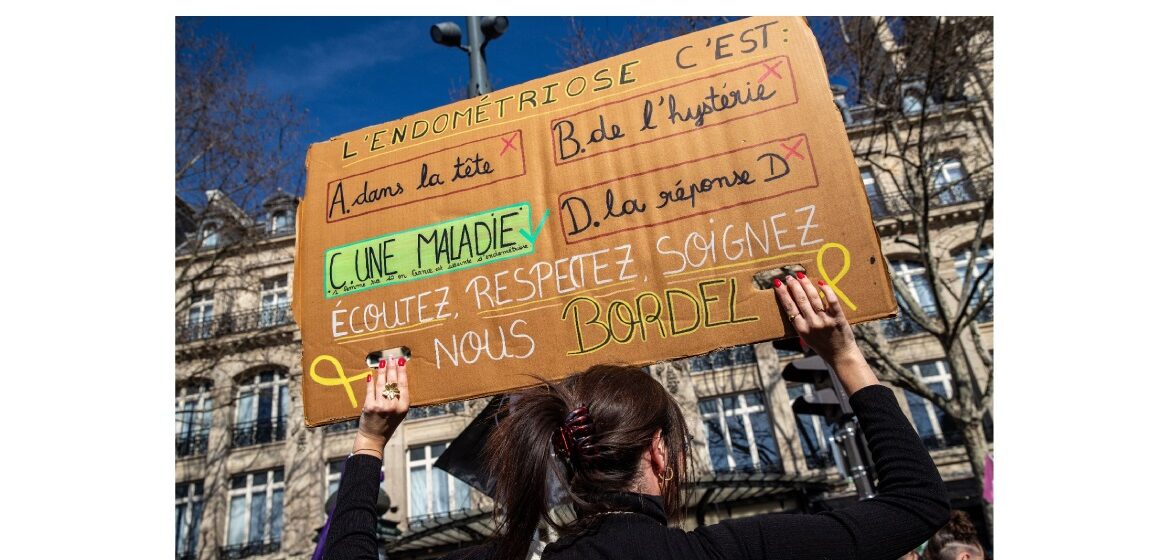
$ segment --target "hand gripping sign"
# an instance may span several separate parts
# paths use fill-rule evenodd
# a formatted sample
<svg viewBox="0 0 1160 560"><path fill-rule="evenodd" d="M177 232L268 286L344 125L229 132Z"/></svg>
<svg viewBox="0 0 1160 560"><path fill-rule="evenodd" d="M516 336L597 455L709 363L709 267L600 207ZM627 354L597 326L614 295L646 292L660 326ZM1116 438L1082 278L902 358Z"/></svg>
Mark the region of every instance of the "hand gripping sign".
<svg viewBox="0 0 1160 560"><path fill-rule="evenodd" d="M293 304L303 337L303 392L307 425L316 426L359 416L361 392L351 387L368 374L367 357L388 348L408 347L411 351L413 404L427 405L497 393L533 384L536 376L555 379L603 362L645 364L794 334L768 290L759 289L754 274L781 267L800 267L833 287L853 322L894 315L896 307L864 190L815 40L801 17L756 17L701 31L551 76L314 144L309 151L307 194L300 208Z"/></svg>

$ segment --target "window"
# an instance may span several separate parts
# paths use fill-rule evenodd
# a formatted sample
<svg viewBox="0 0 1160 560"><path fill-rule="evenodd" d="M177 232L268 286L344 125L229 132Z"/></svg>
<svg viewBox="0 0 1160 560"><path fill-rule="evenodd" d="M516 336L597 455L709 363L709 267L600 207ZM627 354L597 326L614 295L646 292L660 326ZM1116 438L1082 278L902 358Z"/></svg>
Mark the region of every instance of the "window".
<svg viewBox="0 0 1160 560"><path fill-rule="evenodd" d="M415 521L455 511L464 510L470 508L470 486L444 471L434 467L435 461L447 447L447 442L430 445L408 448L408 514L409 520Z"/></svg>
<svg viewBox="0 0 1160 560"><path fill-rule="evenodd" d="M211 324L212 326L214 308L213 293L209 291L194 292L190 297L190 307L188 312L186 340L195 340L209 338L212 333Z"/></svg>
<svg viewBox="0 0 1160 560"><path fill-rule="evenodd" d="M992 246L988 241L980 245L979 252L974 264L974 269L971 282L974 283L986 270L986 276L984 280L987 294L993 293L993 278L994 268L987 270L988 265L993 263L993 255ZM965 281L967 268L970 262L971 254L970 248L968 247L953 255L956 272L961 282ZM976 318L976 322L991 322L993 318L993 311L992 304L988 303L987 307L982 310ZM970 302L970 309L973 309L983 295L980 291L975 291Z"/></svg>
<svg viewBox="0 0 1160 560"><path fill-rule="evenodd" d="M255 374L238 387L238 393L233 442L235 447L280 441L284 439L286 419L289 410L287 380L284 372L275 370L267 370Z"/></svg>
<svg viewBox="0 0 1160 560"><path fill-rule="evenodd" d="M176 420L175 432L176 436L176 457L182 457L205 453L212 419L213 398L211 394L212 384L208 381L180 386L176 392L175 414Z"/></svg>
<svg viewBox="0 0 1160 560"><path fill-rule="evenodd" d="M219 241L218 226L216 222L209 222L203 225L201 235L201 243L203 247L216 247Z"/></svg>
<svg viewBox="0 0 1160 560"><path fill-rule="evenodd" d="M956 158L941 158L935 165L933 170L934 176L934 189L932 194L935 199L932 204L946 205L971 201L972 197L965 176L961 162Z"/></svg>
<svg viewBox="0 0 1160 560"><path fill-rule="evenodd" d="M734 347L717 350L703 356L689 358L690 370L694 372L709 371L717 369L724 369L747 364L756 364L757 361L753 345L743 345Z"/></svg>
<svg viewBox="0 0 1160 560"><path fill-rule="evenodd" d="M821 416L795 414L795 423L808 468L815 469L834 465L834 460L831 454L827 432L828 427ZM786 387L788 397L791 403L799 397L813 394L813 387L807 384L787 382Z"/></svg>
<svg viewBox="0 0 1160 560"><path fill-rule="evenodd" d="M905 285L908 293L920 306L921 310L909 310L902 296L897 298L900 306L903 310L898 317L883 322L885 335L890 338L920 334L926 331L909 316L921 313L929 316L935 313L936 305L934 292L925 273L925 268L917 262L900 260L891 262L894 277L900 279Z"/></svg>
<svg viewBox="0 0 1160 560"><path fill-rule="evenodd" d="M886 204L886 201L877 182L874 174L872 170L868 168L861 168L861 176L871 209L873 217L877 218L889 215Z"/></svg>
<svg viewBox="0 0 1160 560"><path fill-rule="evenodd" d="M707 399L699 401L699 407L706 431L713 471L717 473L732 472L784 472L762 395L758 392L746 393Z"/></svg>
<svg viewBox="0 0 1160 560"><path fill-rule="evenodd" d="M901 108L904 114L911 115L921 113L923 106L922 92L915 89L907 89L901 103Z"/></svg>
<svg viewBox="0 0 1160 560"><path fill-rule="evenodd" d="M326 483L326 490L324 494L324 504L333 494L337 492L341 479L343 469L345 462L345 458L331 460L328 464Z"/></svg>
<svg viewBox="0 0 1160 560"><path fill-rule="evenodd" d="M920 310L929 314L935 311L935 295L925 274L925 269L921 264L911 261L891 261L895 277L900 278L907 287L909 295L923 308Z"/></svg>
<svg viewBox="0 0 1160 560"><path fill-rule="evenodd" d="M338 490L342 472L345 462L345 458L331 460L328 464L328 468L326 481L327 485L326 497L329 498L332 494Z"/></svg>
<svg viewBox="0 0 1160 560"><path fill-rule="evenodd" d="M263 280L261 284L259 326L263 328L281 325L286 323L288 319L287 311L289 307L288 301L289 293L287 275L282 275Z"/></svg>
<svg viewBox="0 0 1160 560"><path fill-rule="evenodd" d="M951 418L933 403L909 391L904 391L909 409L917 432L929 449L939 449L962 444L962 437ZM932 392L949 398L953 396L953 388L948 370L945 362L941 360L916 363L909 367L922 377L925 384Z"/></svg>
<svg viewBox="0 0 1160 560"><path fill-rule="evenodd" d="M197 557L198 536L203 506L203 481L190 481L176 484L175 507L176 527L175 531L177 560L191 560Z"/></svg>
<svg viewBox="0 0 1160 560"><path fill-rule="evenodd" d="M336 494L339 488L343 471L345 466L346 457L330 460L327 465L327 473L325 482L326 488L324 495L324 508L327 501ZM384 474L380 472L381 492L386 494L386 482ZM331 512L326 511L327 515Z"/></svg>
<svg viewBox="0 0 1160 560"><path fill-rule="evenodd" d="M290 223L289 212L281 210L272 214L270 219L271 231L272 234L278 234L288 232L290 228Z"/></svg>
<svg viewBox="0 0 1160 560"><path fill-rule="evenodd" d="M221 558L234 559L275 552L280 549L283 525L283 468L276 468L271 470L237 475L231 478L229 496L229 512L226 547L222 551Z"/></svg>

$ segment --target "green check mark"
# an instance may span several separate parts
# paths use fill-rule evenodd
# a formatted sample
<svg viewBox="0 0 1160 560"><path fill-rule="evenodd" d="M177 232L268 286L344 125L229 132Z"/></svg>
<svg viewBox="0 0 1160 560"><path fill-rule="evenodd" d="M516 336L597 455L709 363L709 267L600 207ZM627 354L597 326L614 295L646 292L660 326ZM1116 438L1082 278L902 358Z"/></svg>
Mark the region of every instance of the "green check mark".
<svg viewBox="0 0 1160 560"><path fill-rule="evenodd" d="M541 219L531 234L524 228L519 229L519 233L530 243L534 246L535 242L539 235L550 213L550 209L547 209L543 214ZM531 215L529 212L529 226L531 226Z"/></svg>

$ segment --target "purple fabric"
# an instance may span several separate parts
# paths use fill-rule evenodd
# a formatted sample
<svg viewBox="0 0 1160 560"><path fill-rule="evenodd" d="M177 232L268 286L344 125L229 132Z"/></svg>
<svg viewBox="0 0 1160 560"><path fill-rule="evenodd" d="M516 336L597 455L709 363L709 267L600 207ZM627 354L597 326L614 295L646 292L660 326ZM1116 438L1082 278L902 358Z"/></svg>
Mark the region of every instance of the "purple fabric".
<svg viewBox="0 0 1160 560"><path fill-rule="evenodd" d="M994 503L993 492L993 479L994 473L993 458L991 454L988 454L985 459L984 476L984 481L983 498L988 503Z"/></svg>
<svg viewBox="0 0 1160 560"><path fill-rule="evenodd" d="M324 546L326 542L327 536L331 523L331 517L329 514L320 534L317 545L313 554L311 560L323 560L324 552Z"/></svg>
<svg viewBox="0 0 1160 560"><path fill-rule="evenodd" d="M327 537L331 525L332 515L333 511L328 512L327 519L319 535L319 539L314 552L310 560L323 560L324 556L324 550ZM380 470L379 477L380 484L385 478L385 474Z"/></svg>

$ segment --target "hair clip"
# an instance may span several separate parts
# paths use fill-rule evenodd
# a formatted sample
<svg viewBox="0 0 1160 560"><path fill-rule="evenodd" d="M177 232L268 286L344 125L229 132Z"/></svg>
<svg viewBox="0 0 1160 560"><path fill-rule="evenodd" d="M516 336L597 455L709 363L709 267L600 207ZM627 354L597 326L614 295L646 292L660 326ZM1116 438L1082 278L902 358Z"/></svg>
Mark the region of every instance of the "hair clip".
<svg viewBox="0 0 1160 560"><path fill-rule="evenodd" d="M582 404L567 414L563 426L558 430L555 440L557 454L575 466L579 465L584 459L597 455L597 450L593 440L595 433L595 426L586 406Z"/></svg>

